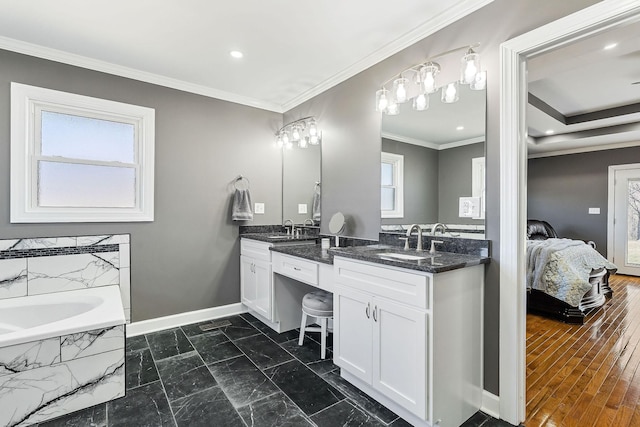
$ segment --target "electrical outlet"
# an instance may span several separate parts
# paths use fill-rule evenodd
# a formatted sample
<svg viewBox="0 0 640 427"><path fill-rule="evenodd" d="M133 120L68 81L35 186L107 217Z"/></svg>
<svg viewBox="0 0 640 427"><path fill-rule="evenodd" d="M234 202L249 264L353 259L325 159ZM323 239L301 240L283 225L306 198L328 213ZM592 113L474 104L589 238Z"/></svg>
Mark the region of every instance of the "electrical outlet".
<svg viewBox="0 0 640 427"><path fill-rule="evenodd" d="M599 215L600 213L600 208L589 208L588 211L589 214L594 214Z"/></svg>
<svg viewBox="0 0 640 427"><path fill-rule="evenodd" d="M265 212L265 204L263 203L255 203L255 207L254 208L255 214L264 214Z"/></svg>
<svg viewBox="0 0 640 427"><path fill-rule="evenodd" d="M307 214L307 204L298 204L298 214Z"/></svg>

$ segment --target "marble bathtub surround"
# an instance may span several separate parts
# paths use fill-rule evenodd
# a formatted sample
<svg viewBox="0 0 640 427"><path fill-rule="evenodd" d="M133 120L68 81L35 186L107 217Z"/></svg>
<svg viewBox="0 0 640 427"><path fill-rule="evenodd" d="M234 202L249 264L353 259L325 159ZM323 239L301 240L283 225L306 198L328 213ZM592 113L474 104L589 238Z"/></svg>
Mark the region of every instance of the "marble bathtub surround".
<svg viewBox="0 0 640 427"><path fill-rule="evenodd" d="M120 286L122 301L126 320L130 322L130 236L127 234L111 235L9 239L0 240L0 298L8 298L112 285Z"/></svg>
<svg viewBox="0 0 640 427"><path fill-rule="evenodd" d="M94 330L0 348L0 425L9 426L37 423L85 408L90 405L106 402L123 396L125 391L124 348L125 344L124 325Z"/></svg>

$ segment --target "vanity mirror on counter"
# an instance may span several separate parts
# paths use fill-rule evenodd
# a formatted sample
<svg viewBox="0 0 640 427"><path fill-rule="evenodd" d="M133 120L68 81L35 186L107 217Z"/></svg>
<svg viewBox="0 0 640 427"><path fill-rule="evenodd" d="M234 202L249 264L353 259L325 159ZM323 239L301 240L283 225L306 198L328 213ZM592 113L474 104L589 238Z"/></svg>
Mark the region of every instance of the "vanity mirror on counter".
<svg viewBox="0 0 640 427"><path fill-rule="evenodd" d="M423 111L416 111L410 102L399 104L399 115L382 114L381 143L381 218L382 231L397 231L406 230L410 224L430 225L441 223L455 231L450 235L484 239L485 138L486 120L486 90L472 90L469 85L458 85L459 100L453 103L440 102L440 92L433 93L428 108Z"/></svg>
<svg viewBox="0 0 640 427"><path fill-rule="evenodd" d="M295 224L315 225L319 226L320 222L321 174L321 143L314 144L308 143L302 147L297 143L291 143L288 148L286 144L282 149L282 203L283 221L289 219Z"/></svg>

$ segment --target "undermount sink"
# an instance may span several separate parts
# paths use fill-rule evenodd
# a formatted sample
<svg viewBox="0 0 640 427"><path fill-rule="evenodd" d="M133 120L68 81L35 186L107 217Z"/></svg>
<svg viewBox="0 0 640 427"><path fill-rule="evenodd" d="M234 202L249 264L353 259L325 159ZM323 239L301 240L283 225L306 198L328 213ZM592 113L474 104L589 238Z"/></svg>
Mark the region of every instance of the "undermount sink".
<svg viewBox="0 0 640 427"><path fill-rule="evenodd" d="M412 255L401 253L381 253L377 255L380 257L387 258L391 258L408 261L414 261L421 260L429 258L429 256L416 255Z"/></svg>

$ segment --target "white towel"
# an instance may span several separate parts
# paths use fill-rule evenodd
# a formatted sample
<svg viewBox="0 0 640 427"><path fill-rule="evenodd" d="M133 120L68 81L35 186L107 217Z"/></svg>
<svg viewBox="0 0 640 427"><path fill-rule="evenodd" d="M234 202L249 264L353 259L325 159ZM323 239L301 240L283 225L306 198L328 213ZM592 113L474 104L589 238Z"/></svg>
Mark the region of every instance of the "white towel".
<svg viewBox="0 0 640 427"><path fill-rule="evenodd" d="M314 191L312 203L312 219L315 221L320 221L321 217L321 194L320 185L317 185Z"/></svg>
<svg viewBox="0 0 640 427"><path fill-rule="evenodd" d="M250 194L248 189L236 189L234 196L233 204L232 209L232 220L239 221L249 220L253 220L253 214L251 206L252 206Z"/></svg>

